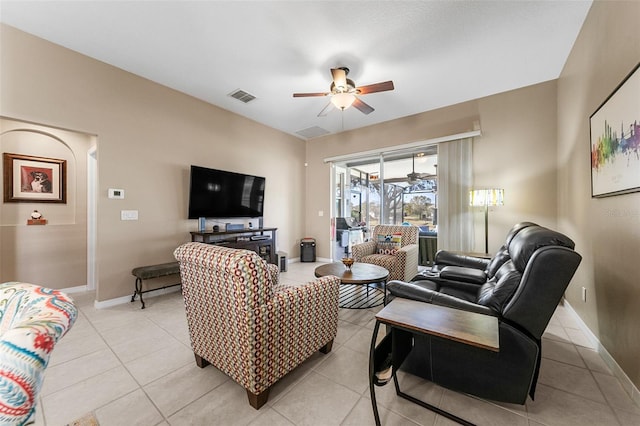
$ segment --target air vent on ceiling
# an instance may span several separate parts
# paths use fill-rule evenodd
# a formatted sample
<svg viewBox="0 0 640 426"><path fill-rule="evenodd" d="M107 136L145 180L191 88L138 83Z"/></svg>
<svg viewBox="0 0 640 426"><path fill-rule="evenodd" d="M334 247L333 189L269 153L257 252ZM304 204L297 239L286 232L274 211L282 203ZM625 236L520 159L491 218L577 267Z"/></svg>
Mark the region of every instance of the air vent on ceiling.
<svg viewBox="0 0 640 426"><path fill-rule="evenodd" d="M238 89L228 94L230 96L244 103L247 103L252 101L257 98L256 97L242 90Z"/></svg>
<svg viewBox="0 0 640 426"><path fill-rule="evenodd" d="M330 133L329 131L325 129L318 126L314 126L296 132L296 135L297 134L307 139L310 139L316 137L322 136Z"/></svg>

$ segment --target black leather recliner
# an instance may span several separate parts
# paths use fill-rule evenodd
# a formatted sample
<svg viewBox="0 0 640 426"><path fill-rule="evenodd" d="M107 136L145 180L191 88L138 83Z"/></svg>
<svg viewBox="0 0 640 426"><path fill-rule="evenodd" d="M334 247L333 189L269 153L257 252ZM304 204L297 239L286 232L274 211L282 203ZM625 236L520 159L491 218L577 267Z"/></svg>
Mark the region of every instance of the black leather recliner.
<svg viewBox="0 0 640 426"><path fill-rule="evenodd" d="M391 298L402 297L498 317L500 351L496 353L434 336L414 335L412 349L402 365L402 369L450 389L497 401L524 404L528 394L533 398L537 381L541 350L541 337L551 317L562 297L581 260L581 256L573 250L574 242L564 235L538 225L530 225L518 231L506 245L508 258L489 280L481 285L471 286L467 283L437 282L421 276L413 282L390 281L387 285Z"/></svg>
<svg viewBox="0 0 640 426"><path fill-rule="evenodd" d="M420 274L426 279L430 279L437 282L451 282L466 283L480 285L491 279L497 271L509 258L508 247L515 236L522 230L530 226L537 226L537 224L530 222L522 222L513 226L506 236L505 242L498 250L492 258L487 258L477 257L460 253L443 250L439 250L435 255L434 264L430 269ZM415 277L413 281L421 278Z"/></svg>

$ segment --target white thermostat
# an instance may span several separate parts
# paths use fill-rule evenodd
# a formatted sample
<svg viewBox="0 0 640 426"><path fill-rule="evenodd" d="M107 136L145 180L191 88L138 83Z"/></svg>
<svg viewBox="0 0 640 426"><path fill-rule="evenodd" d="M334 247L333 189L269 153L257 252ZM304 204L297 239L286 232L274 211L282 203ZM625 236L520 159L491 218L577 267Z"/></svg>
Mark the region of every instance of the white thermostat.
<svg viewBox="0 0 640 426"><path fill-rule="evenodd" d="M108 191L108 198L113 199L124 199L124 191L123 189L119 189L109 188Z"/></svg>

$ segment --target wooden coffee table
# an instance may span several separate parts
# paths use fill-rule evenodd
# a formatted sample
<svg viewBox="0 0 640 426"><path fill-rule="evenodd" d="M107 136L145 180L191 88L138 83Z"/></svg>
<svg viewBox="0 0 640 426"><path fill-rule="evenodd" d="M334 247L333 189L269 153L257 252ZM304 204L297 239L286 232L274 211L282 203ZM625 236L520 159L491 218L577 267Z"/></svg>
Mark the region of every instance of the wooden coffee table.
<svg viewBox="0 0 640 426"><path fill-rule="evenodd" d="M350 269L347 269L343 263L339 262L325 264L320 266L315 269L315 276L320 277L331 275L339 277L341 281L340 302L339 306L343 308L360 309L373 307L383 304L386 297L386 281L389 275L389 271L382 267L376 265L365 263L354 263ZM369 296L370 284L381 283L383 288L382 292L379 288L373 288L374 296Z"/></svg>

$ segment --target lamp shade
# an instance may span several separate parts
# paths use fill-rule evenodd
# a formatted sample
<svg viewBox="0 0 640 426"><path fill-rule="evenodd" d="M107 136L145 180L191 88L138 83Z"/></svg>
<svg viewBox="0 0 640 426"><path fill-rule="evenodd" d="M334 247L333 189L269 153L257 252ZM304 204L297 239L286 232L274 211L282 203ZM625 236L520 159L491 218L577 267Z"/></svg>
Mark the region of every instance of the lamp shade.
<svg viewBox="0 0 640 426"><path fill-rule="evenodd" d="M476 189L470 191L470 206L489 206L504 205L503 196L504 198L504 189Z"/></svg>
<svg viewBox="0 0 640 426"><path fill-rule="evenodd" d="M331 101L333 105L342 110L343 110L351 106L355 100L355 96L350 93L338 93L331 96Z"/></svg>

